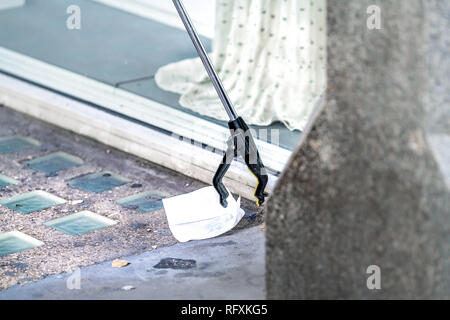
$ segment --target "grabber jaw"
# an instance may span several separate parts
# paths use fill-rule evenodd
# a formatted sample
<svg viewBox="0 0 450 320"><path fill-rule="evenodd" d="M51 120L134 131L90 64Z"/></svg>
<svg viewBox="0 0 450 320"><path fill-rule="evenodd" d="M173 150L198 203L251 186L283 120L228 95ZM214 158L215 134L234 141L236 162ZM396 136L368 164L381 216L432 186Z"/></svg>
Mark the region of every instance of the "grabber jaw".
<svg viewBox="0 0 450 320"><path fill-rule="evenodd" d="M254 196L256 199L256 204L258 207L263 205L265 201L265 199L268 195L268 193L264 191L266 186L268 182L268 177L265 169L261 162L259 161L261 163L256 165L247 163L247 165L250 171L257 179L257 185L254 192ZM259 160L259 155L258 154L258 158Z"/></svg>
<svg viewBox="0 0 450 320"><path fill-rule="evenodd" d="M223 207L227 207L227 200L229 193L221 181L235 156L241 156L244 160L251 172L255 175L258 180L258 184L255 190L254 194L257 199L257 205L262 205L267 195L264 191L267 183L267 174L258 152L255 144L248 127L242 118L238 117L220 79L217 74L195 29L183 5L181 0L172 0L180 16L206 70L231 121L228 123L231 131L231 143L229 143L227 152L213 179L213 185L220 196L220 202Z"/></svg>
<svg viewBox="0 0 450 320"><path fill-rule="evenodd" d="M256 199L256 204L258 207L262 206L265 201L265 199L268 195L268 193L266 192L264 192L265 186L266 186L268 181L267 176L268 175L262 175L262 179L258 179L258 183L255 190L254 195L254 196Z"/></svg>
<svg viewBox="0 0 450 320"><path fill-rule="evenodd" d="M254 192L254 195L256 199L256 205L261 206L264 202L268 194L264 191L268 182L268 176L265 168L263 164L249 128L241 117L239 117L228 123L232 135L228 141L228 146L227 151L213 179L213 185L220 197L220 202L223 207L227 207L227 200L229 193L222 182L223 178L235 157L239 157L243 158L249 170L257 179L257 185Z"/></svg>
<svg viewBox="0 0 450 320"><path fill-rule="evenodd" d="M220 197L220 201L221 205L225 208L228 206L227 199L229 195L229 193L223 183L222 180L228 169L230 165L225 162L226 160L226 155L225 155L223 160L215 174L213 180L213 185Z"/></svg>

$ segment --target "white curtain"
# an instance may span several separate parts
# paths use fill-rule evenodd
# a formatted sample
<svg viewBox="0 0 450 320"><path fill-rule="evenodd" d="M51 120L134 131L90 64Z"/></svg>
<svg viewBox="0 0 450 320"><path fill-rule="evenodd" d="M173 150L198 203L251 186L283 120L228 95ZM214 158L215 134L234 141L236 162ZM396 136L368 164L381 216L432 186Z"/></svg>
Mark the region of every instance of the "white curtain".
<svg viewBox="0 0 450 320"><path fill-rule="evenodd" d="M326 0L217 0L216 9L216 27L211 58L237 111L249 124L267 125L280 120L291 130L297 129L302 130L326 85ZM184 107L204 115L221 120L229 120L199 58L195 58L174 63L160 68L156 75L156 82L163 89L181 94L180 104Z"/></svg>

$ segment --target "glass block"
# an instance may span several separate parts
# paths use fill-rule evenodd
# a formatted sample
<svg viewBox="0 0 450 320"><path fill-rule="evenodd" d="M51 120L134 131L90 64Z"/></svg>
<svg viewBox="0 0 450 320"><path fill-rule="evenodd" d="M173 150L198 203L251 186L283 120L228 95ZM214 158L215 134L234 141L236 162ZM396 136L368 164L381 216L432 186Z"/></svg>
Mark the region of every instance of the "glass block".
<svg viewBox="0 0 450 320"><path fill-rule="evenodd" d="M114 174L110 172L101 172L99 173L90 174L73 179L68 182L70 186L86 191L90 192L99 193L126 184L130 182L130 180Z"/></svg>
<svg viewBox="0 0 450 320"><path fill-rule="evenodd" d="M154 211L162 209L163 205L161 199L163 198L159 195L155 194L151 192L145 192L139 194L127 197L117 200L117 203L127 208L134 209L138 210L140 212L145 213Z"/></svg>
<svg viewBox="0 0 450 320"><path fill-rule="evenodd" d="M0 137L0 154L5 154L17 152L21 151L28 148L39 146L40 144L39 142L31 138L19 136L12 136L8 137Z"/></svg>
<svg viewBox="0 0 450 320"><path fill-rule="evenodd" d="M20 212L24 214L28 214L33 212L42 210L58 205L65 203L64 199L58 197L43 191L35 191L15 196L14 197L5 199L0 201L0 204L5 206L13 210Z"/></svg>
<svg viewBox="0 0 450 320"><path fill-rule="evenodd" d="M45 223L45 225L53 228L70 235L81 235L91 231L99 229L117 224L117 222L111 219L107 218L95 213L88 211L83 211L74 214L52 220Z"/></svg>
<svg viewBox="0 0 450 320"><path fill-rule="evenodd" d="M21 232L16 231L9 232L0 234L0 256L2 256L26 250L40 246L44 244L44 243L36 239Z"/></svg>
<svg viewBox="0 0 450 320"><path fill-rule="evenodd" d="M0 189L7 186L19 184L19 181L16 180L7 176L0 174Z"/></svg>
<svg viewBox="0 0 450 320"><path fill-rule="evenodd" d="M48 174L55 173L61 170L70 168L81 165L83 164L83 160L79 158L64 152L57 152L29 161L25 162L25 165L35 170Z"/></svg>

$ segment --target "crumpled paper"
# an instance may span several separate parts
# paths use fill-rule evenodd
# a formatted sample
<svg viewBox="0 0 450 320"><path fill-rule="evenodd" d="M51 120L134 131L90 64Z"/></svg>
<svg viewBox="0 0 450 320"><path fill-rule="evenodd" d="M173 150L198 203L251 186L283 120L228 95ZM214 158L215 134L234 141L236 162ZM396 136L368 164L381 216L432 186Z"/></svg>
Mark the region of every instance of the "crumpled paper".
<svg viewBox="0 0 450 320"><path fill-rule="evenodd" d="M231 194L227 199L228 204L227 208L221 207L219 195L213 186L200 189L193 192L169 198L163 199L163 203L168 221L169 227L173 235L178 241L183 242L212 238L220 235L230 230L236 226L243 217L245 213L240 207L240 197L236 201Z"/></svg>

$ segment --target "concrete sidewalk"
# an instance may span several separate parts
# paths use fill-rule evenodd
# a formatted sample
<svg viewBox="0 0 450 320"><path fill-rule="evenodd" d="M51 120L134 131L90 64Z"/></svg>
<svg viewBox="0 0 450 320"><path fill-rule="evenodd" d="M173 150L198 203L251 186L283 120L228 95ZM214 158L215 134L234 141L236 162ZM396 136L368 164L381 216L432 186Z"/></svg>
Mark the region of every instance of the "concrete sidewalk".
<svg viewBox="0 0 450 320"><path fill-rule="evenodd" d="M16 250L12 253L1 255L8 247L8 241L0 241L0 289L6 289L17 284L22 285L39 280L50 275L66 272L75 266L84 267L121 257L141 254L159 248L176 244L177 242L170 232L164 210L160 199L193 191L202 188L205 184L154 164L61 129L55 127L0 106L0 146L6 146L2 137L22 136L39 141L40 145L8 153L0 154L0 174L16 181L16 185L8 183L4 188L0 177L0 201L14 197L22 197L30 192L39 192L64 199L66 203L54 205L49 208L35 208L28 215L16 210L25 206L26 202L20 203L19 207L0 205L0 235L16 230L26 235L43 242L43 245L25 251ZM78 234L59 230L46 225L56 219L69 217L73 214L87 210L117 223ZM28 161L40 161L62 151L84 161L81 165L59 170L51 173L39 171L27 165ZM100 179L118 176L126 178L128 183L100 192L96 192L71 185L72 181L93 175ZM263 220L263 208L257 208L253 202L242 199L241 205L246 214L235 230L260 225ZM93 225L76 219L72 227L76 231ZM141 199L127 204L120 202L131 197ZM58 161L47 161L47 167L61 165Z"/></svg>
<svg viewBox="0 0 450 320"><path fill-rule="evenodd" d="M76 285L77 272L49 276L42 280L28 285L17 285L6 290L0 291L0 299L160 299L265 299L265 249L264 232L260 226L251 228L237 231L232 234L208 240L179 243L170 247L158 249L139 255L123 258L131 263L127 266L122 268L111 268L111 261L79 269L80 289L69 289L67 284L69 279L69 287ZM160 268L153 267L166 258L173 258L191 260L186 262L186 269Z"/></svg>

